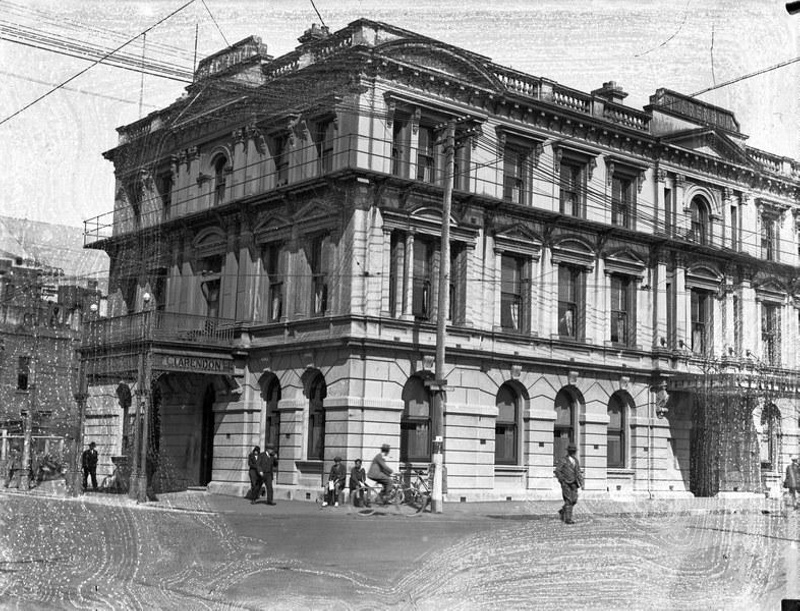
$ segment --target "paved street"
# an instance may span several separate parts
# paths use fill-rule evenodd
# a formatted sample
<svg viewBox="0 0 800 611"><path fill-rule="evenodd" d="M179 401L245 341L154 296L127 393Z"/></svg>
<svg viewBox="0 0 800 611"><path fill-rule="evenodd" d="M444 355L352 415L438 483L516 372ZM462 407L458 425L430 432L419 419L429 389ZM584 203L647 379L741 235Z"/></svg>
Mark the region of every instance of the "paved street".
<svg viewBox="0 0 800 611"><path fill-rule="evenodd" d="M368 517L356 516L345 507L322 509L311 503L282 501L275 507L196 492L162 497L159 503L136 506L123 499L106 495L73 500L9 493L0 495L0 596L4 608L165 609L450 609L501 608L762 609L779 608L782 596L798 596L798 515L758 501L741 504L710 501L615 503L586 501L578 505L577 524L568 528L556 519L557 502L445 505L445 514L410 517L389 512Z"/></svg>

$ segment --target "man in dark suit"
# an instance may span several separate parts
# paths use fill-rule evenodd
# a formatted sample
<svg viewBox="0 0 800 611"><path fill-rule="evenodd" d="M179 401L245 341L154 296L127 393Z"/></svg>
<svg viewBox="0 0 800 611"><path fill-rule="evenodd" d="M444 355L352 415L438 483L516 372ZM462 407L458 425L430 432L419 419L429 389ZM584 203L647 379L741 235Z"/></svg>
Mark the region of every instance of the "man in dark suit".
<svg viewBox="0 0 800 611"><path fill-rule="evenodd" d="M95 442L90 442L88 449L84 450L82 457L83 481L83 490L87 489L89 476L91 476L93 490L97 492L98 488L96 472L98 460L98 453L94 446L96 446Z"/></svg>
<svg viewBox="0 0 800 611"><path fill-rule="evenodd" d="M577 448L575 444L570 443L567 448L567 455L558 465L555 472L557 478L561 485L564 504L562 508L559 512L562 521L567 524L573 524L574 522L572 518L573 508L578 499L578 488L583 488L584 484L583 476L579 462L576 456Z"/></svg>
<svg viewBox="0 0 800 611"><path fill-rule="evenodd" d="M273 500L273 475L277 470L277 458L274 454L274 447L269 444L259 456L257 460L257 469L260 477L266 487L267 493L267 505L277 505Z"/></svg>

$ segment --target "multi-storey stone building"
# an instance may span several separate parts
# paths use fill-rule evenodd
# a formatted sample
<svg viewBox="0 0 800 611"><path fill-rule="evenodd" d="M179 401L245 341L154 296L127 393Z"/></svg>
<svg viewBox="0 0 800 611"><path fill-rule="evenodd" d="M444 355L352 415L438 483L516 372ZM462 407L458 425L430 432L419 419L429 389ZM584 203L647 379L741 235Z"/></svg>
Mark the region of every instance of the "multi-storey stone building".
<svg viewBox="0 0 800 611"><path fill-rule="evenodd" d="M213 490L242 492L246 485L245 455L253 444L273 443L281 456L278 489L298 496L316 490L335 456L368 459L387 441L401 465L426 466L431 459L432 393L436 317L447 316L446 363L447 398L443 423L448 498L516 498L557 494L553 466L571 439L578 444L589 493L714 494L719 491L764 492L798 448L798 207L798 163L748 146L733 112L662 88L642 111L623 105L625 93L612 82L588 93L499 66L486 57L382 23L360 20L333 34L314 26L292 52L274 59L254 36L200 62L195 81L175 103L119 130L119 145L105 156L114 163L118 186L113 214L87 222L89 245L111 254L110 318L95 325L84 351L91 390L115 386L123 408L92 408L89 415L116 419L118 452L130 442L136 403L146 412L150 453L159 457L157 479L161 488L207 485ZM445 158L441 128L451 120L456 126L448 311L436 312Z"/></svg>

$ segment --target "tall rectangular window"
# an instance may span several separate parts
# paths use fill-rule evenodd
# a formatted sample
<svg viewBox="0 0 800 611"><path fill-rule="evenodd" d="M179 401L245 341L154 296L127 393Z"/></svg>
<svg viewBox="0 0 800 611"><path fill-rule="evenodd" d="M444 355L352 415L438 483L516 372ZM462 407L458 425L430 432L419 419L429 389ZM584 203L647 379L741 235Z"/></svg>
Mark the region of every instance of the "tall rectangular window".
<svg viewBox="0 0 800 611"><path fill-rule="evenodd" d="M764 360L771 366L780 366L780 334L779 330L780 322L780 313L779 306L775 304L762 303L762 314L761 318L763 355Z"/></svg>
<svg viewBox="0 0 800 611"><path fill-rule="evenodd" d="M459 324L463 322L464 314L465 282L465 271L463 268L465 265L466 250L463 246L452 244L450 254L449 300L448 303L448 319L454 324Z"/></svg>
<svg viewBox="0 0 800 611"><path fill-rule="evenodd" d="M266 246L264 255L266 272L268 285L268 316L267 318L269 322L279 322L283 314L283 280L280 270L280 264L281 246L277 243L273 243Z"/></svg>
<svg viewBox="0 0 800 611"><path fill-rule="evenodd" d="M762 258L771 261L778 261L778 227L777 218L771 215L764 214L761 219L762 223L761 234Z"/></svg>
<svg viewBox="0 0 800 611"><path fill-rule="evenodd" d="M558 274L558 332L561 337L576 339L581 339L581 316L583 309L583 281L582 271L578 268L566 265L559 265Z"/></svg>
<svg viewBox="0 0 800 611"><path fill-rule="evenodd" d="M436 170L437 150L436 135L433 127L420 125L418 133L419 137L418 141L417 162L417 180L430 183L434 183L437 181Z"/></svg>
<svg viewBox="0 0 800 611"><path fill-rule="evenodd" d="M276 177L276 186L282 186L288 183L289 155L288 147L289 143L289 138L288 134L278 134L273 139L273 159L275 167Z"/></svg>
<svg viewBox="0 0 800 611"><path fill-rule="evenodd" d="M677 334L676 324L677 302L674 283L670 281L665 282L666 302L666 340L669 348L674 348Z"/></svg>
<svg viewBox="0 0 800 611"><path fill-rule="evenodd" d="M712 297L709 291L697 289L691 289L691 349L693 353L703 355L709 353L711 346L711 335L713 327L712 322Z"/></svg>
<svg viewBox="0 0 800 611"><path fill-rule="evenodd" d="M524 259L504 254L501 258L501 326L503 330L520 331L524 329L524 313L523 306L524 302L523 293L525 263Z"/></svg>
<svg viewBox="0 0 800 611"><path fill-rule="evenodd" d="M738 210L739 210L737 206L731 206L730 209L731 237L731 248L734 250L739 250L739 219Z"/></svg>
<svg viewBox="0 0 800 611"><path fill-rule="evenodd" d="M521 149L510 146L506 146L503 153L503 199L515 203L521 204L526 202L525 175L525 163L526 155Z"/></svg>
<svg viewBox="0 0 800 611"><path fill-rule="evenodd" d="M393 175L408 178L410 126L409 116L402 113L395 112L393 120L392 129L391 171Z"/></svg>
<svg viewBox="0 0 800 611"><path fill-rule="evenodd" d="M665 218L664 221L665 233L671 234L673 229L672 214L673 214L672 191L670 188L664 187L664 214Z"/></svg>
<svg viewBox="0 0 800 611"><path fill-rule="evenodd" d="M560 166L560 207L559 209L562 214L578 217L582 216L582 210L584 186L584 164L570 160L562 160Z"/></svg>
<svg viewBox="0 0 800 611"><path fill-rule="evenodd" d="M435 250L434 245L430 242L418 239L414 241L413 282L413 289L412 306L413 314L416 318L425 319L429 318L431 314L432 286L432 280L433 258Z"/></svg>
<svg viewBox="0 0 800 611"><path fill-rule="evenodd" d="M311 250L310 264L312 280L312 311L313 315L321 316L327 312L328 302L328 290L327 273L325 270L326 264L324 257L325 237L320 236L312 239Z"/></svg>
<svg viewBox="0 0 800 611"><path fill-rule="evenodd" d="M17 386L17 390L29 390L29 383L31 360L31 356L18 356Z"/></svg>
<svg viewBox="0 0 800 611"><path fill-rule="evenodd" d="M631 228L631 219L634 202L634 182L629 177L616 175L612 176L612 195L611 224L626 228Z"/></svg>
<svg viewBox="0 0 800 611"><path fill-rule="evenodd" d="M628 346L632 345L633 313L633 299L635 294L632 289L634 284L629 276L612 275L610 279L611 301L610 342L621 344Z"/></svg>
<svg viewBox="0 0 800 611"><path fill-rule="evenodd" d="M739 356L742 354L742 326L743 324L741 299L735 295L733 297L733 318L734 340L734 350L736 355Z"/></svg>
<svg viewBox="0 0 800 611"><path fill-rule="evenodd" d="M206 317L213 319L219 317L220 307L220 294L223 263L223 255L213 255L202 259L200 267L203 280L201 284L201 288L206 304Z"/></svg>
<svg viewBox="0 0 800 611"><path fill-rule="evenodd" d="M336 124L334 118L328 118L318 123L317 128L316 143L319 162L319 174L325 174L331 172L333 168L333 161L334 145Z"/></svg>

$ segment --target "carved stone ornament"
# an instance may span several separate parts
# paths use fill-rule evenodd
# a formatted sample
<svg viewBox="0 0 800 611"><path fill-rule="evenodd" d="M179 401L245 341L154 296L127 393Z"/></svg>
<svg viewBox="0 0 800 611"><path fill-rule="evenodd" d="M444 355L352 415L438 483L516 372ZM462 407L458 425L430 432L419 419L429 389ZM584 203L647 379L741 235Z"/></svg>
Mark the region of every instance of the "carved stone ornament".
<svg viewBox="0 0 800 611"><path fill-rule="evenodd" d="M641 194L645 183L646 177L646 170L642 168L639 172L637 176L637 190L639 194Z"/></svg>
<svg viewBox="0 0 800 611"><path fill-rule="evenodd" d="M607 175L607 184L610 188L613 183L614 172L615 164L613 160L609 159L606 161Z"/></svg>
<svg viewBox="0 0 800 611"><path fill-rule="evenodd" d="M435 356L431 355L423 355L422 360L422 369L425 371L433 371L435 366Z"/></svg>
<svg viewBox="0 0 800 611"><path fill-rule="evenodd" d="M570 385L574 385L573 386L577 384L579 377L579 372L575 371L568 371L567 377L569 386Z"/></svg>
<svg viewBox="0 0 800 611"><path fill-rule="evenodd" d="M588 178L590 181L593 177L593 173L597 166L597 162L595 158L593 156L589 161L587 165Z"/></svg>
<svg viewBox="0 0 800 611"><path fill-rule="evenodd" d="M421 109L417 108L414 112L412 116L412 131L414 135L417 135L419 131L419 127L421 118Z"/></svg>
<svg viewBox="0 0 800 611"><path fill-rule="evenodd" d="M521 374L522 369L522 365L512 365L511 368L511 375L512 379L519 379Z"/></svg>
<svg viewBox="0 0 800 611"><path fill-rule="evenodd" d="M619 389L622 390L627 391L630 383L630 377L628 376L621 376L619 382Z"/></svg>
<svg viewBox="0 0 800 611"><path fill-rule="evenodd" d="M390 99L386 101L387 110L386 111L386 122L387 128L392 129L396 110L396 102Z"/></svg>
<svg viewBox="0 0 800 611"><path fill-rule="evenodd" d="M661 183L666 182L667 176L667 171L662 169L658 169L656 172L656 180Z"/></svg>

